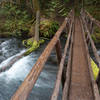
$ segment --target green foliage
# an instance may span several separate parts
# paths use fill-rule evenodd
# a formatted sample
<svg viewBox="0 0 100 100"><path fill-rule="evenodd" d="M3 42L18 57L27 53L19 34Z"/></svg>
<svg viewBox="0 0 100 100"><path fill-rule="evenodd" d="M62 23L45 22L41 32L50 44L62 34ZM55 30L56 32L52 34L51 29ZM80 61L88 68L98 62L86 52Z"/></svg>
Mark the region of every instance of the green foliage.
<svg viewBox="0 0 100 100"><path fill-rule="evenodd" d="M95 43L100 43L100 29L97 27L95 27L94 34L91 35L91 36Z"/></svg>
<svg viewBox="0 0 100 100"><path fill-rule="evenodd" d="M85 4L90 5L96 5L100 4L100 0L85 0Z"/></svg>
<svg viewBox="0 0 100 100"><path fill-rule="evenodd" d="M94 6L90 5L92 6L86 6L87 11L95 18L98 20L100 20L100 8L98 6Z"/></svg>
<svg viewBox="0 0 100 100"><path fill-rule="evenodd" d="M91 36L94 42L97 42L97 40L94 34L91 35Z"/></svg>
<svg viewBox="0 0 100 100"><path fill-rule="evenodd" d="M71 8L70 7L68 8L66 7L64 3L63 3L59 0L50 0L48 4L47 3L48 6L45 11L46 11L46 16L51 17L55 17L55 15L58 15L63 17L67 16L68 13ZM69 2L69 0L65 0L64 2L67 3L65 2Z"/></svg>
<svg viewBox="0 0 100 100"><path fill-rule="evenodd" d="M5 12L2 12L2 15L6 16L5 19L5 23L3 25L4 30L3 28L3 30L7 32L11 32L12 33L12 37L13 36L21 37L23 32L23 34L29 31L29 27L31 26L27 25L28 21L30 21L31 18L26 10L18 9L20 8L16 5L12 5L12 6L8 4L6 4L4 8L1 9Z"/></svg>
<svg viewBox="0 0 100 100"><path fill-rule="evenodd" d="M57 22L49 20L45 20L41 22L40 25L40 35L48 38L52 37L56 32L58 30L59 26L59 24Z"/></svg>
<svg viewBox="0 0 100 100"><path fill-rule="evenodd" d="M85 8L92 16L98 20L100 20L100 0L85 0L85 5L84 3Z"/></svg>
<svg viewBox="0 0 100 100"><path fill-rule="evenodd" d="M69 0L64 0L65 3L69 2Z"/></svg>

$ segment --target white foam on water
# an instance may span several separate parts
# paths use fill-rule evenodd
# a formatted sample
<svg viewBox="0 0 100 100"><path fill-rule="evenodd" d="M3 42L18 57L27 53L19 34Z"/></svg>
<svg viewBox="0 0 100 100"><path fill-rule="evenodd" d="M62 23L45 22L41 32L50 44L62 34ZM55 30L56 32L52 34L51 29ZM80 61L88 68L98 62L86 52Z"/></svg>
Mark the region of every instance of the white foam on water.
<svg viewBox="0 0 100 100"><path fill-rule="evenodd" d="M15 55L10 57L2 62L1 62L0 67L1 69L4 65L5 66L15 57L20 55L26 51L24 50L21 51L21 52Z"/></svg>
<svg viewBox="0 0 100 100"><path fill-rule="evenodd" d="M30 70L31 70L32 66L29 65L30 62L31 64L31 60L30 56L25 56L27 57L24 57L13 64L10 69L4 72L0 73L0 78L4 78L5 82L7 82L7 83L14 79L15 80L22 80L22 82L25 77L26 77ZM9 62L12 58L16 56L16 55L14 56L13 56L4 61L0 64L0 68L1 67L5 64L7 64L7 62ZM23 51L21 53L17 54L18 55L17 56L21 54ZM33 60L34 62L34 59Z"/></svg>
<svg viewBox="0 0 100 100"><path fill-rule="evenodd" d="M10 41L11 43L12 39L8 39L10 40L4 41L5 42L1 43L0 48L1 46L1 50L4 54L5 53L9 50L5 49L9 46L8 45Z"/></svg>
<svg viewBox="0 0 100 100"><path fill-rule="evenodd" d="M8 44L10 44L8 43L12 41L12 39L8 39L10 40L7 40L1 43L1 46L6 46Z"/></svg>
<svg viewBox="0 0 100 100"><path fill-rule="evenodd" d="M100 49L98 52L99 56L100 54Z"/></svg>
<svg viewBox="0 0 100 100"><path fill-rule="evenodd" d="M27 57L25 57L21 59L14 64L13 65L6 73L8 76L7 77L11 79L14 78L18 79L16 78L21 79L22 79L26 77L26 76L29 71L29 67L28 69L29 65L28 66L29 59L28 61L29 57L28 55Z"/></svg>

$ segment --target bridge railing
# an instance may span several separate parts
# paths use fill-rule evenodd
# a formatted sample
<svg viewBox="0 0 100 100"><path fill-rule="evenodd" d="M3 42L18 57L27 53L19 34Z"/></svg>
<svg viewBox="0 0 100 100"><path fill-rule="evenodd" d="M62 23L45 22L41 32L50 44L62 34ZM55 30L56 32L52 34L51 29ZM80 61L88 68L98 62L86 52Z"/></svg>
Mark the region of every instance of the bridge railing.
<svg viewBox="0 0 100 100"><path fill-rule="evenodd" d="M95 57L97 64L98 62L99 69L99 73L97 79L96 78L97 84L100 80L100 57L98 53L97 52L96 46L95 46L94 42L91 37L91 33L92 35L94 31L93 32L94 29L93 28L94 24L98 26L100 29L100 22L93 18L87 11L83 10L81 12L81 17L82 17L85 30L85 31L87 34L87 38L88 44L89 42L91 46ZM88 28L88 26L89 26L89 27Z"/></svg>
<svg viewBox="0 0 100 100"><path fill-rule="evenodd" d="M67 24L71 24L72 22L72 20L71 20L73 16L73 10L71 10L67 18L66 17L63 23L58 30L55 35L49 43L41 55L38 59L34 66L33 67L31 71L25 79L24 81L19 88L12 97L11 100L25 100L27 99L29 94L34 86L40 74L43 69L46 62L52 51L55 46L56 48L56 49L58 61L60 63L62 55L61 54L60 41L59 39L63 31L66 27Z"/></svg>
<svg viewBox="0 0 100 100"><path fill-rule="evenodd" d="M58 100L58 96L61 82L63 74L62 76L63 72L64 66L64 64L67 53L69 53L69 58L70 58L72 46L72 40L73 32L74 28L73 30L74 26L74 14L73 14L70 25L68 34L68 38L67 38L64 50L64 52L61 59L59 66L59 68L56 81L55 84L55 85L51 98L51 100ZM65 85L65 81L63 81L62 86L63 84L62 88L63 86L63 96L61 97L65 97L66 86ZM68 76L66 75L63 76L68 77L67 79L71 79L69 77L70 70L69 72L70 67L69 69L67 66L68 70L65 71L69 71L68 72L68 73L66 72L68 75ZM69 63L71 61L68 61L68 65ZM68 49L69 47L69 51Z"/></svg>
<svg viewBox="0 0 100 100"><path fill-rule="evenodd" d="M91 58L89 54L88 46L85 35L87 27L87 25L84 19L83 20L83 16L81 16L81 20L82 32L83 38L85 45L86 51L87 61L89 70L88 70L90 75L91 81L92 90L91 91L93 92L94 96L93 100L94 99L95 100L99 100L100 98L99 91L96 81L94 80L93 71L91 63ZM89 34L89 33L90 32L86 33Z"/></svg>
<svg viewBox="0 0 100 100"><path fill-rule="evenodd" d="M100 21L99 21L92 17L92 15L90 15L90 13L85 10L81 10L81 13L84 17L85 15L85 18L86 22L90 25L90 29L94 28L93 27L93 24L97 25L100 29Z"/></svg>

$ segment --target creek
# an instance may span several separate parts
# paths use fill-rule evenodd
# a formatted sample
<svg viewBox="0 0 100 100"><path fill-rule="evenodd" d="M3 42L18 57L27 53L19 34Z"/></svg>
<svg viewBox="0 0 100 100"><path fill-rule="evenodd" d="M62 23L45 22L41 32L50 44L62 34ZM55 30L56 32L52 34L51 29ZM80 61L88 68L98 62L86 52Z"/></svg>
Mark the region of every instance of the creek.
<svg viewBox="0 0 100 100"><path fill-rule="evenodd" d="M9 69L4 72L0 73L0 100L10 100L11 97L15 92L24 80L25 78L31 70L33 66L34 65L38 58L41 54L48 43L50 41L47 41L47 42L39 47L39 49L33 52L29 55L25 57L22 58L12 65ZM43 70L40 75L33 89L28 98L28 100L49 100L53 91L54 86L58 69L56 55L55 51L54 49L49 58L49 59L45 65ZM4 39L0 39L0 67L4 66L6 64L13 58L18 55L19 55L25 51L26 50L22 45L22 43L20 39L12 38L2 38ZM59 100L61 100L62 88L63 87L60 87ZM100 47L98 44L98 52L100 55ZM64 48L65 41L64 38L63 40L62 38L63 42L62 43Z"/></svg>
<svg viewBox="0 0 100 100"><path fill-rule="evenodd" d="M46 43L41 46L40 47L40 48L29 55L27 56L22 58L12 65L7 71L0 73L0 100L10 100L11 97L15 92L24 80L25 78L31 70L33 66L44 49L48 42L48 40ZM57 64L56 55L54 51L53 51L50 56L49 59L45 65L43 70L40 75L39 78L36 83L35 86L29 96L28 100L49 100L53 90L56 78L56 76L58 68ZM21 40L15 38L12 38L8 39L0 39L0 67L4 66L6 64L14 57L21 54L22 53L26 50L22 45ZM60 92L59 100L61 99L61 94ZM61 87L60 90L61 92Z"/></svg>

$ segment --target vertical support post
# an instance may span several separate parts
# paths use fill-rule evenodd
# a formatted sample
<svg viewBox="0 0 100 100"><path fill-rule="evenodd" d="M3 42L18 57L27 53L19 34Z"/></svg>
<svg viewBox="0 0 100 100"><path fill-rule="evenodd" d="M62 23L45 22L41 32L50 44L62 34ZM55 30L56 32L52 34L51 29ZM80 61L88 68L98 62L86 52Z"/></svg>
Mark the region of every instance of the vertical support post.
<svg viewBox="0 0 100 100"><path fill-rule="evenodd" d="M94 25L92 21L91 27L91 31L90 31L92 35L94 32Z"/></svg>
<svg viewBox="0 0 100 100"><path fill-rule="evenodd" d="M92 21L90 19L90 22L89 29L91 35L92 27Z"/></svg>
<svg viewBox="0 0 100 100"><path fill-rule="evenodd" d="M66 35L69 31L69 23L67 23L66 26Z"/></svg>
<svg viewBox="0 0 100 100"><path fill-rule="evenodd" d="M55 46L56 48L56 52L57 56L58 64L60 64L61 58L62 57L61 48L60 40L58 40Z"/></svg>
<svg viewBox="0 0 100 100"><path fill-rule="evenodd" d="M60 65L61 60L62 56L61 49L61 45L60 40L58 40L55 46L56 48L56 56L57 54L58 65ZM62 73L62 80L61 78L62 84L62 88L63 90L64 82L64 78ZM64 65L63 64L63 66L64 66Z"/></svg>

